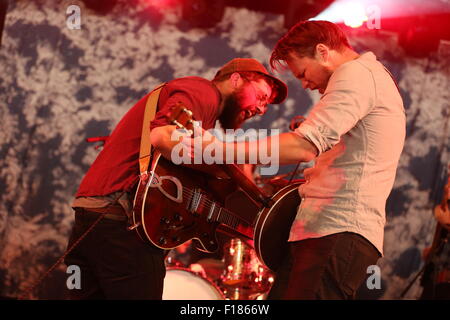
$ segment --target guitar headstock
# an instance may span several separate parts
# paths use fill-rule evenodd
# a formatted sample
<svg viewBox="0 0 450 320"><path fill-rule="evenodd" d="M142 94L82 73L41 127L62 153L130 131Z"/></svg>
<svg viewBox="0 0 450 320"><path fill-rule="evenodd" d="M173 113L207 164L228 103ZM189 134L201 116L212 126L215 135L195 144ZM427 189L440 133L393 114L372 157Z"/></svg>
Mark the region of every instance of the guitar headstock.
<svg viewBox="0 0 450 320"><path fill-rule="evenodd" d="M189 136L193 134L194 121L192 111L187 108L183 103L177 102L166 116L170 123L177 126L178 129L184 130L189 133Z"/></svg>

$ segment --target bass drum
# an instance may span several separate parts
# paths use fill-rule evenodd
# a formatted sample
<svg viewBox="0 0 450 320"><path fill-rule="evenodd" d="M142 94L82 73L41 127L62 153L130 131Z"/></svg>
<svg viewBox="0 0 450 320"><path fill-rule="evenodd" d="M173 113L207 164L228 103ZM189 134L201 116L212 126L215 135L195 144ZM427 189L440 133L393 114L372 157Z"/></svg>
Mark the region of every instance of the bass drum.
<svg viewBox="0 0 450 320"><path fill-rule="evenodd" d="M225 300L225 297L219 288L219 287L209 280L204 278L193 272L190 269L174 267L168 267L164 281L163 300Z"/></svg>

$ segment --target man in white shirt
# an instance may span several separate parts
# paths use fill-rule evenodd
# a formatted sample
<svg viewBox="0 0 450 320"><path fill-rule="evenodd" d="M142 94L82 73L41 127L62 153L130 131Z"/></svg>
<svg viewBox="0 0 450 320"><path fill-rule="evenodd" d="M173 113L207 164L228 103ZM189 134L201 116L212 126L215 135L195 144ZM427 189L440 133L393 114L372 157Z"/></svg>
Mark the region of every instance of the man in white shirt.
<svg viewBox="0 0 450 320"><path fill-rule="evenodd" d="M313 107L306 119L295 131L250 142L241 142L223 146L223 150L246 150L239 157L253 158L263 144L270 150L272 143L279 143L279 164L315 161L315 166L304 171L306 181L299 189L302 200L290 231L289 248L276 274L276 279L268 298L273 299L352 299L367 275L368 266L376 264L383 251L383 239L385 220L385 204L394 182L397 165L404 144L406 120L402 99L394 80L390 74L370 51L360 55L351 48L345 35L335 24L325 21L303 21L294 26L278 42L273 51L270 61L273 68L285 64L301 82L304 89L317 90L324 95Z"/></svg>
<svg viewBox="0 0 450 320"><path fill-rule="evenodd" d="M389 73L371 52L360 55L352 49L342 31L334 24L324 21L299 22L278 42L271 56L271 63L274 68L277 63L285 62L290 70L301 82L304 89L317 90L324 95L312 109L306 120L293 133L280 136L280 162L310 160L315 157L315 167L305 170L306 183L299 188L302 201L290 231L290 251L277 273L277 279L269 297L284 299L350 299L355 297L356 291L367 275L367 267L375 264L383 252L383 239L385 219L385 204L394 182L396 169L405 138L405 114L401 97L394 81ZM314 157L301 157L305 150L309 153L314 150ZM289 152L295 159L283 156L283 149ZM296 145L299 152L293 152Z"/></svg>
<svg viewBox="0 0 450 320"><path fill-rule="evenodd" d="M315 167L305 170L306 183L299 188L302 201L290 231L290 251L279 270L276 282L269 296L275 299L350 299L355 297L356 291L367 275L367 267L375 264L383 252L383 239L385 219L385 204L394 182L396 170L405 137L405 114L401 97L394 81L389 73L371 52L360 55L351 48L343 32L334 24L324 21L299 22L278 42L271 56L271 64L275 67L277 63L285 62L290 70L301 82L304 89L319 90L323 95L302 124L292 133L280 136L280 162L308 161L315 157ZM291 157L284 156L283 150L288 151ZM302 153L315 155L303 157Z"/></svg>

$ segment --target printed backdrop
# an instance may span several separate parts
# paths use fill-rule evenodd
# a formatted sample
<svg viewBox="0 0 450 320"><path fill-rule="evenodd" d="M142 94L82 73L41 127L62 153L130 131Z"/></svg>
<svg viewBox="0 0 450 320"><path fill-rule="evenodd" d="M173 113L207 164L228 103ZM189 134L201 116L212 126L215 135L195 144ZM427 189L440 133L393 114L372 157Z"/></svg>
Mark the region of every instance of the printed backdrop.
<svg viewBox="0 0 450 320"><path fill-rule="evenodd" d="M127 8L119 8L105 15L96 14L75 1L19 1L10 5L0 50L0 236L0 296L17 297L42 276L64 251L73 220L70 204L81 179L99 152L84 141L87 137L108 135L127 110L154 86L175 77L196 75L211 79L219 67L233 57L253 57L266 64L275 43L286 31L283 27L283 16L228 7L222 20L215 28L195 30L182 20L179 7L159 9L142 0ZM372 50L390 70L398 81L407 113L407 139L398 170L396 181L387 205L387 221L385 239L385 257L378 262L381 272L381 289L361 289L360 298L379 299L397 299L422 266L421 251L431 243L435 225L431 208L440 200L444 177L444 164L448 161L450 49L442 45L439 52L424 58L410 58L397 44L396 36L379 30L349 32L350 41L358 52ZM306 115L319 96L302 90L299 83L287 72L278 75L289 85L289 98L282 105L270 107L266 115L252 120L246 127L275 128L286 131L291 118L296 115ZM67 276L65 266L60 264L33 292L33 299L64 299L63 293ZM66 9L72 3L81 7L81 30L70 30L66 24ZM422 290L417 281L403 298L416 299Z"/></svg>

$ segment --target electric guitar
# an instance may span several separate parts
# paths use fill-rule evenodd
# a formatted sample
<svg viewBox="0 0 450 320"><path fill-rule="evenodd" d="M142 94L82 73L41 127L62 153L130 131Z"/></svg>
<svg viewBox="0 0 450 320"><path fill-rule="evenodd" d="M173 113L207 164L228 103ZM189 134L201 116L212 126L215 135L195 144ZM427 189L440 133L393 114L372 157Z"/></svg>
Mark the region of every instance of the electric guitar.
<svg viewBox="0 0 450 320"><path fill-rule="evenodd" d="M196 240L198 249L208 252L215 252L219 247L216 232L218 228L228 231L232 231L246 238L251 239L253 235L253 229L250 222L223 207L225 190L232 191L236 190L235 184L230 188L230 179L220 179L196 170L176 165L162 157L158 151L154 150L152 162L148 177L144 176L140 180L135 197L132 215L134 224L132 228L136 230L140 238L162 249L172 249L191 239ZM167 117L178 128L192 133L193 127L192 112L179 103L171 111Z"/></svg>

